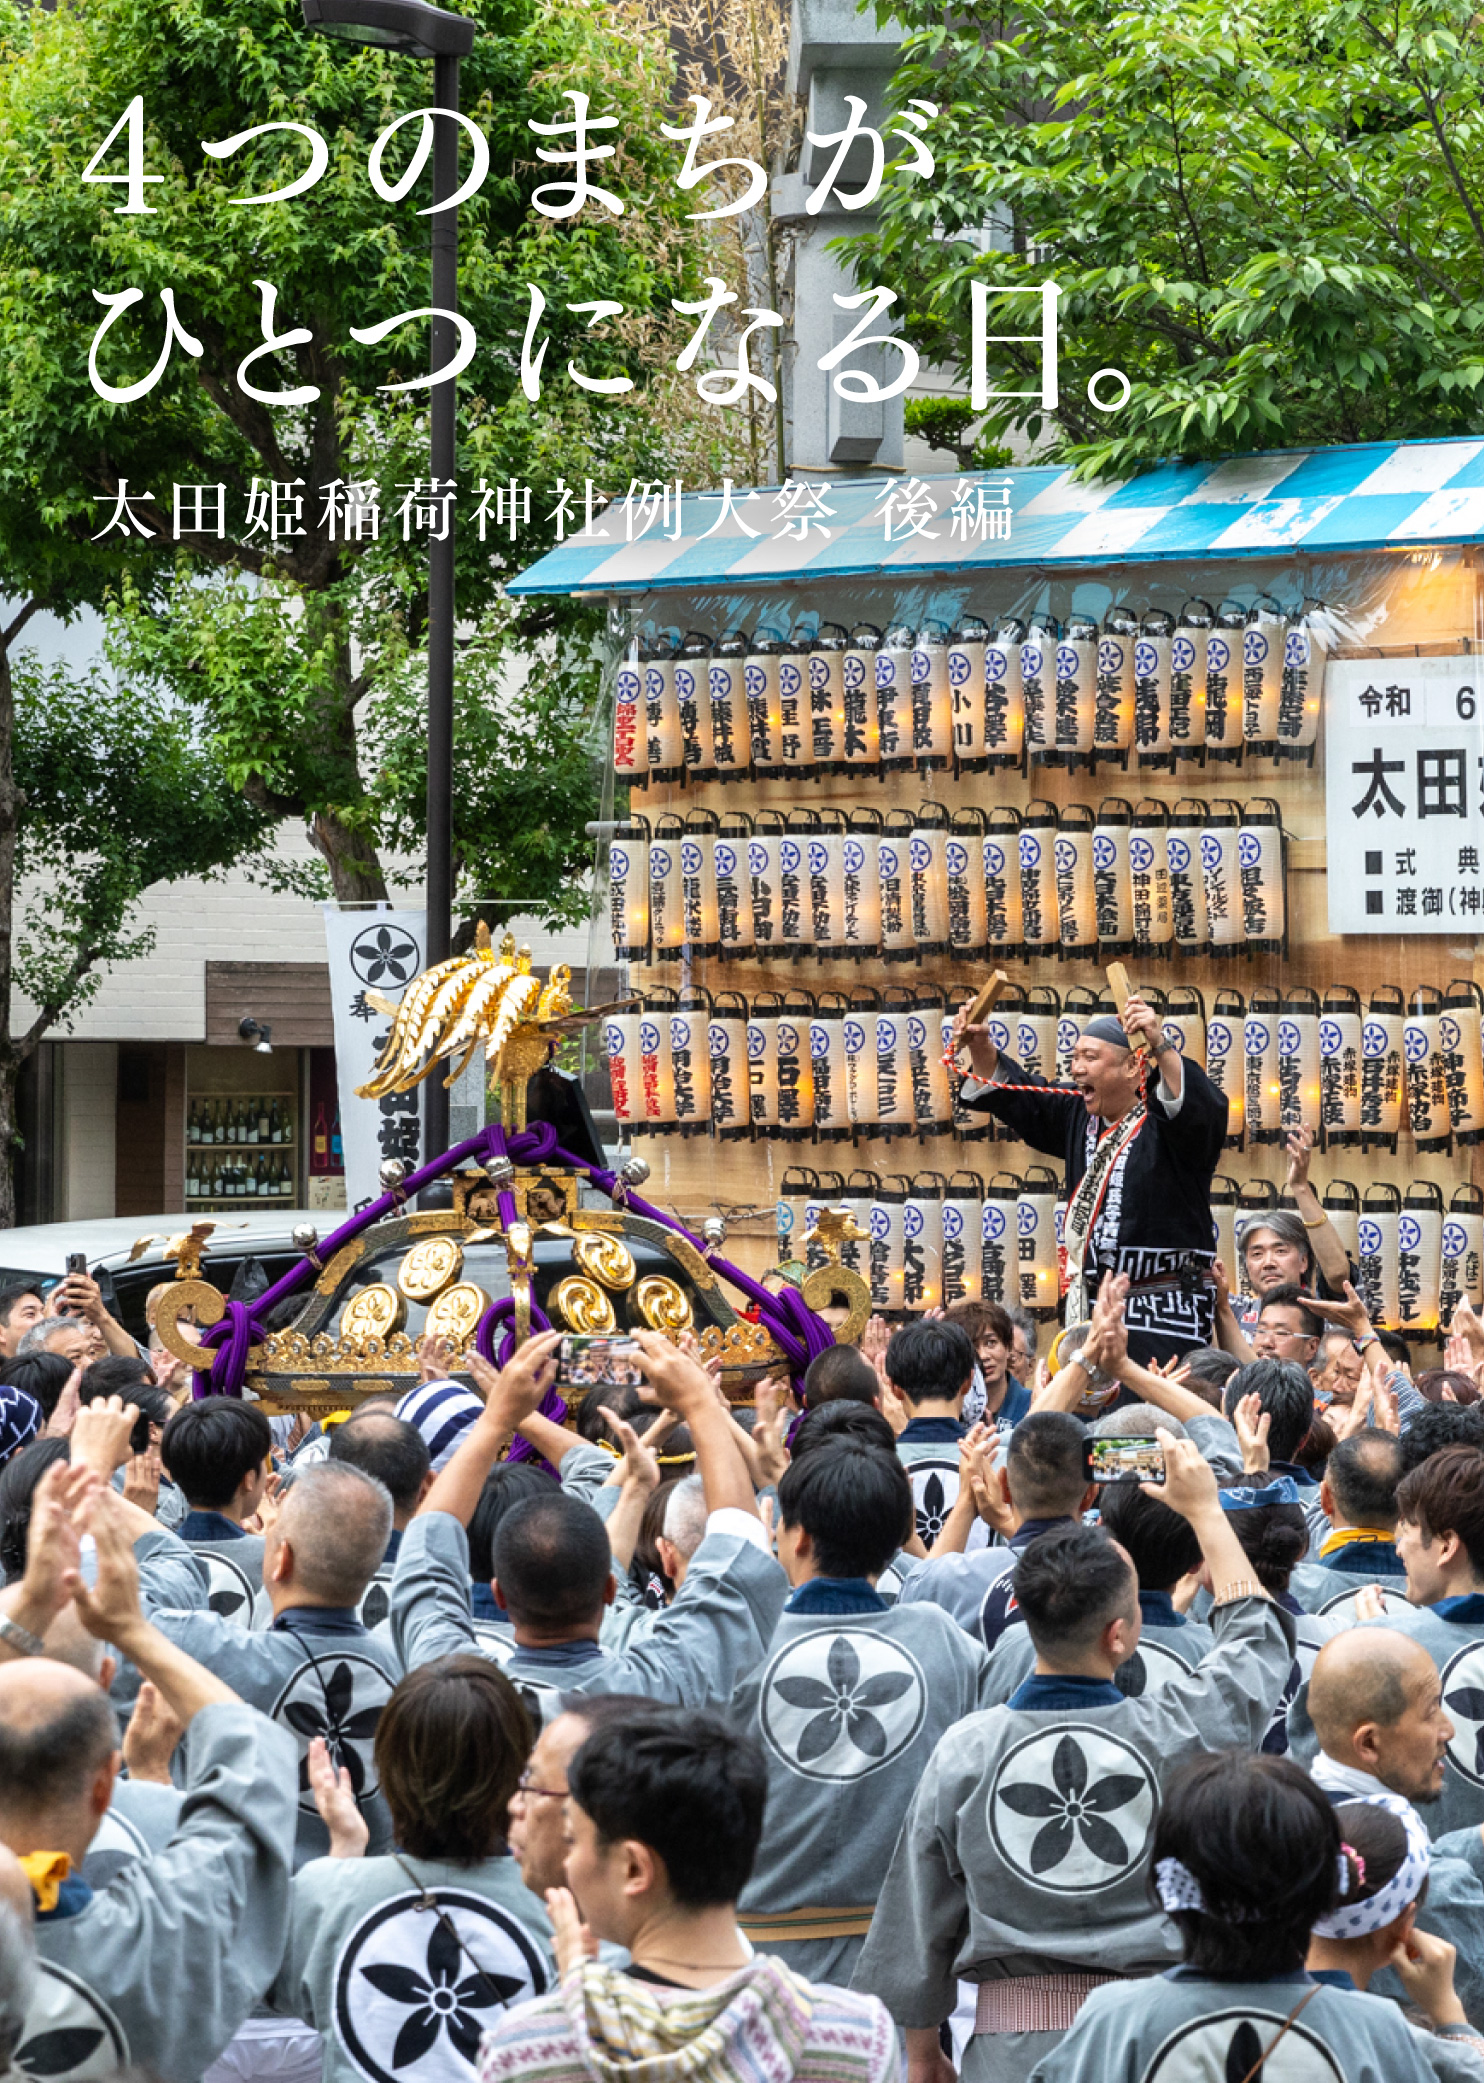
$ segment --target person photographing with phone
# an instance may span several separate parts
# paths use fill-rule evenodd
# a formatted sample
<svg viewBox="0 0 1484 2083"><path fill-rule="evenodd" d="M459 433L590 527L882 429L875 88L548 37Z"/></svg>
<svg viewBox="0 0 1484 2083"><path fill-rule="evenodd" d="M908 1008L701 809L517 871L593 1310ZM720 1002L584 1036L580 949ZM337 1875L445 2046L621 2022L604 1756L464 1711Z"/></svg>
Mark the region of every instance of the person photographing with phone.
<svg viewBox="0 0 1484 2083"><path fill-rule="evenodd" d="M965 1109L992 1113L1031 1147L1064 1161L1067 1210L1062 1251L1062 1286L1068 1324L1085 1321L1104 1276L1124 1272L1131 1282L1127 1311L1130 1353L1136 1361L1165 1360L1213 1342L1215 1316L1214 1245L1209 1189L1226 1137L1228 1102L1196 1064L1182 1056L1163 1034L1158 1017L1143 999L1130 995L1120 1018L1099 1015L1085 1026L1072 1053L1070 1079L1057 1082L1028 1071L998 1047L987 1020L971 1020L972 1003L961 1008L952 1028L951 1052L969 1060L960 1098Z"/></svg>

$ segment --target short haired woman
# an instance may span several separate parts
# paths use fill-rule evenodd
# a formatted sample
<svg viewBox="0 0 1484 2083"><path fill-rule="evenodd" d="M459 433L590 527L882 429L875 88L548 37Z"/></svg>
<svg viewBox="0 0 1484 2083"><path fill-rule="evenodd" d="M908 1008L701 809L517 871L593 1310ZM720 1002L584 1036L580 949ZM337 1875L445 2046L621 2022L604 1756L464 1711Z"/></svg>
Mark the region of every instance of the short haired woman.
<svg viewBox="0 0 1484 2083"><path fill-rule="evenodd" d="M408 2074L445 2083L473 2083L480 2036L505 2007L544 1993L552 1983L551 1927L543 1904L527 1890L505 1840L509 1809L534 1741L530 1719L516 1690L500 1670L483 1658L461 1654L426 1664L402 1678L379 1716L373 1766L393 1819L396 1849L385 1857L364 1857L367 1832L345 1771L337 1774L320 1741L310 1747L310 1778L316 1802L331 1835L331 1855L307 1864L295 1877L285 1961L265 2002L276 2014L304 2019L325 2038L324 2083L356 2083Z"/></svg>

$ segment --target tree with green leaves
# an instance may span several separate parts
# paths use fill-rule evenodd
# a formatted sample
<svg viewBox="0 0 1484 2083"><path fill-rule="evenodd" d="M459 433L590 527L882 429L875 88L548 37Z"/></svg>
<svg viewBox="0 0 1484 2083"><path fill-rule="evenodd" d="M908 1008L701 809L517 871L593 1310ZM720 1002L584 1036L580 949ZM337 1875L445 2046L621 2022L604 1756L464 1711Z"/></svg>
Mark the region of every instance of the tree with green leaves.
<svg viewBox="0 0 1484 2083"><path fill-rule="evenodd" d="M399 390L426 373L427 319L418 315L378 342L353 337L430 303L426 177L406 184L421 126L406 122L387 143L379 170L400 201L376 193L368 162L380 134L431 99L431 69L385 51L354 49L307 33L297 0L97 0L53 14L0 0L0 397L9 436L0 460L0 505L77 546L95 539L123 570L110 621L114 662L129 684L188 706L226 786L270 819L303 819L340 899L385 896L384 854L421 849L424 789L418 692L425 654L427 539L441 512L427 477L427 387ZM632 479L705 478L727 454L725 416L706 422L655 374L679 324L669 302L695 288L694 244L658 122L674 80L663 32L626 0L467 0L479 32L463 71L463 108L489 143L490 174L460 210L460 300L479 349L459 383L458 702L461 735L454 838L460 900L509 896L554 919L580 906L600 677L600 610L543 601L514 611L500 581L585 520L584 480L621 493ZM538 163L531 122L570 118L573 89L617 122L617 154L592 172L626 204L555 221L532 211L532 190L572 170ZM99 373L117 391L142 383L161 352L169 291L181 333L156 384L126 403L95 394L87 363L109 297L142 291L95 348ZM533 284L543 295L541 396L521 384ZM326 141L327 170L306 194L256 204L304 174L314 147L295 124ZM628 390L594 394L567 379L567 363ZM174 540L173 486L206 487L186 497L187 531ZM266 125L281 126L216 157L204 151ZM569 308L621 302L617 320Z"/></svg>
<svg viewBox="0 0 1484 2083"><path fill-rule="evenodd" d="M1053 279L1060 289L1060 404L1042 410L1038 344L989 347L988 386L1033 396L990 399L983 438L1018 434L1089 474L1129 474L1168 456L1203 460L1228 451L1475 433L1484 404L1484 183L1479 172L1484 120L1484 23L1436 0L1199 0L1109 8L1099 0L1042 0L948 16L930 0L891 0L907 33L893 97L927 96L943 108L931 134L939 169L927 193L905 184L884 190L879 228L855 244L863 260L904 293L910 335L938 361L969 371L972 283L1023 290ZM1039 317L1034 298L990 294L986 334L1034 335ZM1105 367L1124 370L1132 389L1122 409L1102 410L1087 397L1088 378ZM997 226L1009 250L985 250L988 226ZM1109 378L1097 390L1112 403L1119 387Z"/></svg>

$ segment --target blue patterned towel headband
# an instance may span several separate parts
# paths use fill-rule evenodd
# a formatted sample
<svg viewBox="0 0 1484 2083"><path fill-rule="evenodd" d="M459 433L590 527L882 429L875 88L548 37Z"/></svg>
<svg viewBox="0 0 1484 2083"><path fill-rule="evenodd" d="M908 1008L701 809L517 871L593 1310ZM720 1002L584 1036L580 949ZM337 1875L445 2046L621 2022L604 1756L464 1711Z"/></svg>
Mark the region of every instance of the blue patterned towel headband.
<svg viewBox="0 0 1484 2083"><path fill-rule="evenodd" d="M1222 1509L1228 1513L1299 1502L1299 1491L1292 1477L1282 1476L1261 1487L1232 1487L1219 1489L1218 1496Z"/></svg>
<svg viewBox="0 0 1484 2083"><path fill-rule="evenodd" d="M1373 1801L1372 1805L1382 1806L1401 1820L1407 1836L1406 1855L1395 1876L1367 1900L1342 1905L1313 1926L1316 1935L1341 1941L1378 1933L1395 1920L1419 1896L1430 1869L1431 1844L1423 1822L1409 1802L1398 1797Z"/></svg>
<svg viewBox="0 0 1484 2083"><path fill-rule="evenodd" d="M1224 1908L1217 1912L1208 1908L1199 1881L1182 1862L1173 1857L1158 1861L1154 1870L1156 1890L1165 1913L1172 1915L1184 1911L1216 1916L1227 1923L1251 1923L1265 1921L1271 1913L1267 1906L1248 1909ZM1338 1858L1339 1891L1342 1898L1350 1894L1352 1875L1349 1859L1343 1851ZM1328 1933L1322 1923L1313 1927L1324 1935L1349 1936L1355 1933ZM1369 1911L1371 1903L1361 1906ZM1380 1929L1379 1924L1365 1928Z"/></svg>

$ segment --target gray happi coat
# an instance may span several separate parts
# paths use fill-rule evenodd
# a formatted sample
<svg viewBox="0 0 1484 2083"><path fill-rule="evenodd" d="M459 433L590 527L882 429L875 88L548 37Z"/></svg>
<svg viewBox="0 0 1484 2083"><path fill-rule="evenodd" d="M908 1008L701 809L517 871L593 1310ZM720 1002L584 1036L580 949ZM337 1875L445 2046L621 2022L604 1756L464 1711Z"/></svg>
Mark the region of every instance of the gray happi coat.
<svg viewBox="0 0 1484 2083"><path fill-rule="evenodd" d="M938 1741L953 1725L981 1708L988 1664L984 1650L934 1607L902 1607L853 1587L804 1585L784 1610L766 1660L733 1694L731 1715L760 1742L768 1770L768 1791L762 1840L751 1879L742 1895L739 1917L754 1943L813 1981L847 1983L909 1804ZM860 1935L790 1938L788 1912L824 1911L823 1922L842 1910L862 1911ZM794 1927L809 1930L810 1922L794 1916Z"/></svg>
<svg viewBox="0 0 1484 2083"><path fill-rule="evenodd" d="M955 2009L958 1981L1088 1970L1141 1975L1169 1963L1175 1952L1174 1930L1152 1904L1147 1885L1148 1855L1164 1779L1187 1759L1229 1746L1256 1747L1292 1665L1292 1621L1270 1600L1250 1597L1231 1601L1213 1614L1215 1649L1195 1670L1133 1700L1098 1680L1031 1679L1009 1701L956 1726L934 1751L904 1826L852 1985L879 1994L901 2026L934 2028ZM1039 2032L973 2036L961 2070L968 2083L1023 2077L1054 2036Z"/></svg>
<svg viewBox="0 0 1484 2083"><path fill-rule="evenodd" d="M57 1912L37 1917L36 1936L41 1967L15 2059L18 2069L50 2083L91 2083L130 2065L167 2083L195 2083L236 2033L268 1985L281 1955L288 1912L295 1806L294 1748L286 1733L236 1702L202 1709L190 1726L190 1765L178 1831L164 1848L123 1868L104 1891L90 1895L83 1881L65 1882Z"/></svg>
<svg viewBox="0 0 1484 2083"><path fill-rule="evenodd" d="M545 1993L555 1980L549 1920L543 1904L525 1888L516 1862L508 1853L468 1866L405 1855L313 1861L294 1879L287 1949L266 2003L271 2011L307 2021L325 2037L325 2083L475 2083L480 2035L509 2007ZM421 1904L422 1890L431 1892L448 1923Z"/></svg>
<svg viewBox="0 0 1484 2083"><path fill-rule="evenodd" d="M1139 1593L1142 1624L1138 1648L1115 1675L1114 1684L1126 1697L1139 1697L1196 1668L1215 1641L1211 1628L1176 1613L1168 1593ZM992 1652L984 1706L1003 1704L1035 1670L1036 1653L1024 1624L1017 1622L1006 1628Z"/></svg>

